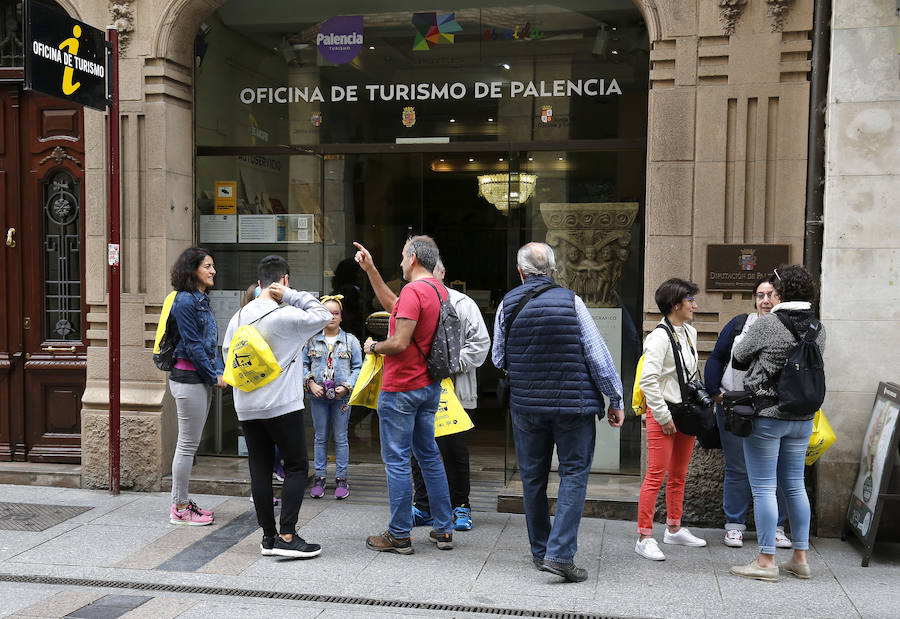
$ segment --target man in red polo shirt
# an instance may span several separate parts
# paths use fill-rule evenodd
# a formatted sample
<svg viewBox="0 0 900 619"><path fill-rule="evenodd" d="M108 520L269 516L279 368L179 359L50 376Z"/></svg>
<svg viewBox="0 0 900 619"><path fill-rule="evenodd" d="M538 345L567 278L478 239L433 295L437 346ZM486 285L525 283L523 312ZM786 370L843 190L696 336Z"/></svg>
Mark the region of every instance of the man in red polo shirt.
<svg viewBox="0 0 900 619"><path fill-rule="evenodd" d="M370 254L362 245L355 243L358 250L355 259L368 274L376 295L384 307L393 307L389 323L388 339L378 342L368 339L363 347L366 353L384 355L384 373L378 407L382 456L386 471L391 514L388 531L367 539L367 547L373 550L411 554L412 500L410 453L414 454L422 470L434 519L434 527L428 538L441 549L453 548L451 510L447 478L434 437L434 424L441 393L440 383L427 373L426 359L431 349L440 310L440 303L448 298L444 285L432 276L439 257L438 247L429 236L414 236L407 241L402 252L401 268L404 279L410 283L403 288L395 303L393 294L377 273Z"/></svg>

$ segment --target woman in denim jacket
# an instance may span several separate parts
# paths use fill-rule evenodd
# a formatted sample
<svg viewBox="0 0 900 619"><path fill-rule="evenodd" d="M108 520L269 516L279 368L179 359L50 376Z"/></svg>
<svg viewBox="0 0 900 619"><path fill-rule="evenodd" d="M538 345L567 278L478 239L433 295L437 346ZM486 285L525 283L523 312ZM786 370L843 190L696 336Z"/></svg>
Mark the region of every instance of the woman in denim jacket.
<svg viewBox="0 0 900 619"><path fill-rule="evenodd" d="M362 365L362 352L358 339L340 328L342 313L341 295L323 296L320 301L332 312L332 320L321 333L309 340L303 349L302 358L306 389L311 393L310 406L315 431L314 454L315 479L309 494L314 498L322 498L326 487L327 443L330 429L334 436L336 464L335 499L345 499L349 494L347 479L347 467L349 456L348 432L349 410L348 400Z"/></svg>
<svg viewBox="0 0 900 619"><path fill-rule="evenodd" d="M213 259L208 251L198 246L185 249L171 269L171 282L177 292L171 311L177 326L179 337L174 353L176 363L169 376L169 386L176 403L178 426L178 437L172 465L172 503L169 520L172 524L209 525L213 520L212 511L200 509L189 497L188 484L193 461L210 406L213 388L224 388L225 384L223 380L224 364L218 352L216 323L207 293L213 285L216 272Z"/></svg>

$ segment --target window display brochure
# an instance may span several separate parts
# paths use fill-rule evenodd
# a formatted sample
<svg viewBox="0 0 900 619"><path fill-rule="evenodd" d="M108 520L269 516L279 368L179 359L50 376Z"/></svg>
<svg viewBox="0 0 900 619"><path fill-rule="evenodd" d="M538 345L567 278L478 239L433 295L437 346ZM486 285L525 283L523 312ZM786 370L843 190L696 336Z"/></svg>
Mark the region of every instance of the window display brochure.
<svg viewBox="0 0 900 619"><path fill-rule="evenodd" d="M283 243L314 243L314 215L310 214L287 214L285 215L276 215L277 219L277 233L276 242Z"/></svg>
<svg viewBox="0 0 900 619"><path fill-rule="evenodd" d="M199 215L199 241L201 244L212 243L235 243L237 240L237 221L238 217L235 215Z"/></svg>
<svg viewBox="0 0 900 619"><path fill-rule="evenodd" d="M276 215L240 215L238 227L239 229L239 243L272 243L276 242Z"/></svg>
<svg viewBox="0 0 900 619"><path fill-rule="evenodd" d="M897 425L900 414L900 386L892 383L880 383L872 410L870 421L862 446L858 476L851 496L847 517L851 530L869 545L878 529L879 495L884 494L888 486L897 449Z"/></svg>
<svg viewBox="0 0 900 619"><path fill-rule="evenodd" d="M235 290L210 290L208 293L212 310L216 320L218 343L219 347L223 344L224 338L224 334L231 319L235 313L237 313L241 306L241 298L245 291Z"/></svg>

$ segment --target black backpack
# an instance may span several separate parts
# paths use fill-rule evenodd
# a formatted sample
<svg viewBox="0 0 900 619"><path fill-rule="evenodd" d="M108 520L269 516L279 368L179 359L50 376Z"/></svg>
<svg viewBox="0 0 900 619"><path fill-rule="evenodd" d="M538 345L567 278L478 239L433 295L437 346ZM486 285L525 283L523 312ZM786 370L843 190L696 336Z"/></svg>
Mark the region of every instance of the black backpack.
<svg viewBox="0 0 900 619"><path fill-rule="evenodd" d="M414 337L413 342L425 359L428 373L434 380L443 380L458 371L462 338L462 325L455 309L449 299L449 292L447 292L447 301L443 301L437 288L429 282L425 281L428 285L432 287L437 295L440 303L440 309L431 349L428 356L425 356Z"/></svg>
<svg viewBox="0 0 900 619"><path fill-rule="evenodd" d="M778 407L780 411L797 415L812 417L821 406L824 400L826 392L823 357L815 342L822 325L816 320L812 320L805 335L800 337L790 318L775 311L777 317L793 336L795 343L789 351L785 364L781 371L777 381Z"/></svg>
<svg viewBox="0 0 900 619"><path fill-rule="evenodd" d="M165 331L158 345L158 352L154 351L153 358L156 367L160 370L166 372L171 372L175 364L174 352L176 347L180 341L180 336L174 316L169 314L166 324Z"/></svg>

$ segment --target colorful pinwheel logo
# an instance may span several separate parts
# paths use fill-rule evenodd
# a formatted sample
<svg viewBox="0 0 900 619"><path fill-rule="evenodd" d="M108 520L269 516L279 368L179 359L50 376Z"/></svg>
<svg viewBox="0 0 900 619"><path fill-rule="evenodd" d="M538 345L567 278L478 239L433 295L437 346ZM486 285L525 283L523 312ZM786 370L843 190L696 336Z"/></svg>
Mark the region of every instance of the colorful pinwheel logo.
<svg viewBox="0 0 900 619"><path fill-rule="evenodd" d="M416 36L413 48L414 51L426 51L439 44L453 44L455 34L463 30L455 20L455 13L451 13L439 15L434 12L413 13L411 21L416 30Z"/></svg>

